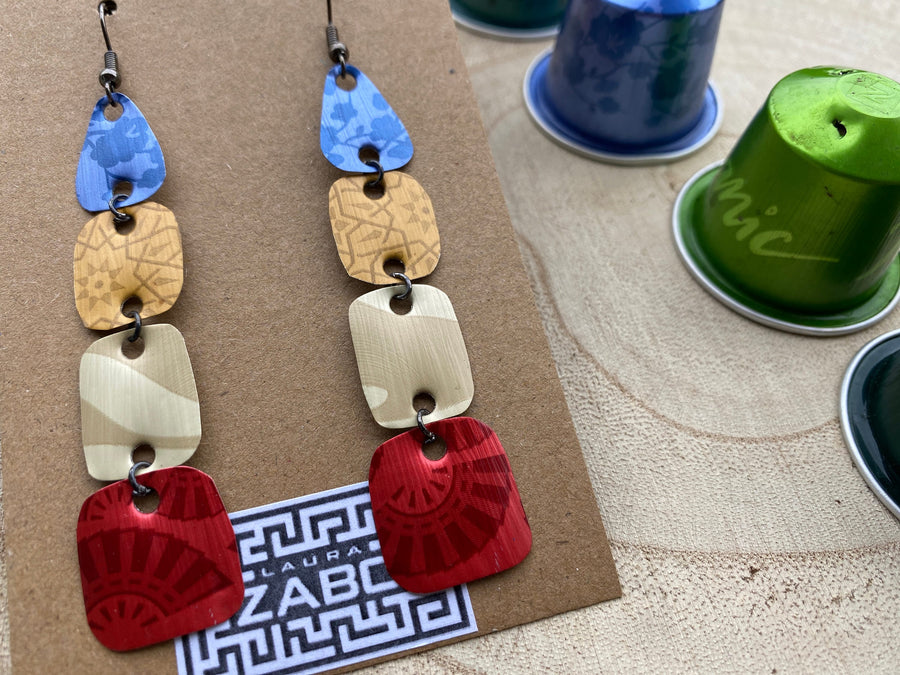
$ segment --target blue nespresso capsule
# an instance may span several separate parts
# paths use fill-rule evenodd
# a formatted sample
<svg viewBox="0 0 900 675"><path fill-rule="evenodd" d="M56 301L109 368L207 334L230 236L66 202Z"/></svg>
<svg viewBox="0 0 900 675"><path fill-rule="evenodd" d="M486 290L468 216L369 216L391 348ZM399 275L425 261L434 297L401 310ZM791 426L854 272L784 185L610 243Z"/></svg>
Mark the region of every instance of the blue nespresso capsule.
<svg viewBox="0 0 900 675"><path fill-rule="evenodd" d="M551 138L577 152L599 160L620 163L655 163L674 160L697 150L713 137L721 124L721 104L709 77L724 0L572 0L566 10L554 48L535 59L526 76L524 86L525 101L534 120Z"/></svg>

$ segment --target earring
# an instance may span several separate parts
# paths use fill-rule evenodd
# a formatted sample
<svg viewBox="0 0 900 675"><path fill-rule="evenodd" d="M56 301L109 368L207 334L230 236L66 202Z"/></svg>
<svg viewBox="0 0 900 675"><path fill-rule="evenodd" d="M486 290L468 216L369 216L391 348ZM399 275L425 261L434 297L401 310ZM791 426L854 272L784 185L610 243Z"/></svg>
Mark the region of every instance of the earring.
<svg viewBox="0 0 900 675"><path fill-rule="evenodd" d="M161 148L143 115L129 98L117 91L120 81L117 55L111 48L105 19L116 11L116 3L106 0L97 6L107 50L99 80L106 92L93 109L77 170L76 195L83 208L98 213L80 231L74 253L74 285L76 308L86 328L109 331L129 324L130 330L115 332L92 343L80 361L80 388L83 442L88 471L94 479L118 481L91 495L82 506L77 525L78 554L87 619L93 633L104 646L117 651L136 649L221 623L234 614L242 604L244 590L234 531L211 477L184 465L199 445L201 429L199 403L188 353L181 333L171 324L144 325L144 320L168 310L177 300L183 281L181 234L172 211L148 200L162 184L166 173ZM151 462L133 460L134 450L148 446L156 453ZM140 504L154 495L159 499L155 509Z"/></svg>
<svg viewBox="0 0 900 675"><path fill-rule="evenodd" d="M414 593L430 593L500 572L521 562L531 549L531 533L506 453L494 431L481 421L459 416L472 402L474 387L464 340L449 297L436 287L411 282L434 272L442 248L430 197L415 179L399 170L412 159L413 147L405 126L373 83L357 68L348 63L349 49L339 41L329 0L326 38L330 57L336 65L326 74L319 139L324 157L342 172L368 174L340 178L329 190L329 212L335 243L347 273L355 279L378 285L403 283L367 293L350 304L349 318L356 359L366 400L377 423L389 429L413 428L379 446L371 460L369 482L374 521L387 571L400 586ZM433 409L415 405L423 396L432 398ZM429 451L441 444L446 449L439 458Z"/></svg>

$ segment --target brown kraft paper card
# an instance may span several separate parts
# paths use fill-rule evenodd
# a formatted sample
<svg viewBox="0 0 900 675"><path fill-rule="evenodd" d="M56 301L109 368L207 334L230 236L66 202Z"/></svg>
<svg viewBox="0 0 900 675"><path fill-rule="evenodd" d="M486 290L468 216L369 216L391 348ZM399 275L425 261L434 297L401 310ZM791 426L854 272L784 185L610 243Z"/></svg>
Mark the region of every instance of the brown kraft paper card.
<svg viewBox="0 0 900 675"><path fill-rule="evenodd" d="M196 379L203 424L203 440L188 464L212 476L228 510L233 512L366 481L371 456L379 445L396 434L374 423L361 390L347 318L349 303L373 287L347 277L337 254L328 219L328 187L343 174L324 159L319 148L320 105L328 61L324 37L325 2L178 3L168 0L122 0L108 27L124 73L120 90L140 108L161 143L167 167L165 184L151 199L173 210L183 233L185 286L174 308L148 323L171 323L184 334ZM101 334L84 328L74 308L72 258L77 233L92 216L80 208L74 193L75 171L91 110L103 92L97 82L104 49L94 0L64 0L35 10L30 3L12 2L5 12L0 50L6 92L0 103L0 212L4 226L0 340L3 507L5 512L12 661L20 672L173 672L175 659L172 641L124 655L108 651L93 637L85 619L75 541L75 524L83 501L106 484L91 479L85 467L80 428L78 369L81 355ZM338 0L334 17L352 60L378 87L409 130L416 154L403 171L415 178L432 198L443 249L437 270L424 280L450 296L465 339L475 384L474 401L465 414L491 425L506 449L533 533L533 551L511 571L467 585L479 632L453 639L492 632L616 597L621 593L599 512L520 257L445 0L394 4Z"/></svg>

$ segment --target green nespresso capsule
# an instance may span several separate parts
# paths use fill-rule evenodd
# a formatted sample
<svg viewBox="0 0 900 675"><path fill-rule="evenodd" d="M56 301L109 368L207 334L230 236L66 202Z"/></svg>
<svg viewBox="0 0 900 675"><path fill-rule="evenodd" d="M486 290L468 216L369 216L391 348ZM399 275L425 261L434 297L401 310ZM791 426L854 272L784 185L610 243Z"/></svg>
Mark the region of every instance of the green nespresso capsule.
<svg viewBox="0 0 900 675"><path fill-rule="evenodd" d="M702 170L685 185L676 203L673 221L677 246L687 266L704 287L730 307L762 323L793 332L812 334L843 334L866 327L887 315L900 296L900 84L882 75L848 68L818 67L794 72L778 83L725 162Z"/></svg>
<svg viewBox="0 0 900 675"><path fill-rule="evenodd" d="M850 364L844 378L841 393L841 420L843 433L852 457L860 473L872 490L892 513L900 519L900 331L893 331L875 339L863 347Z"/></svg>

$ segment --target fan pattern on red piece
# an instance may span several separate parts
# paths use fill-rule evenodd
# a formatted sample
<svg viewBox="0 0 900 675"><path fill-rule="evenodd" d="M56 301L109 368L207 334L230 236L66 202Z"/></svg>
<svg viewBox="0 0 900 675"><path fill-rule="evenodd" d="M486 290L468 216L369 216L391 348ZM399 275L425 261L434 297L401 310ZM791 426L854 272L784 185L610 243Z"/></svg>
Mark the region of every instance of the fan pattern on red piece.
<svg viewBox="0 0 900 675"><path fill-rule="evenodd" d="M446 443L446 453L440 460L429 460L422 452L423 435L417 430L408 431L379 446L370 464L369 484L374 520L387 570L398 584L410 592L429 593L494 574L514 566L523 560L531 548L531 533L507 457L495 433L486 425L474 419L461 417L434 422L427 426Z"/></svg>
<svg viewBox="0 0 900 675"><path fill-rule="evenodd" d="M200 471L187 467L174 467L140 476L138 481L159 493L159 506L154 513L143 513L134 506L131 484L126 480L111 485L89 497L82 507L77 528L78 551L85 604L89 626L101 643L116 651L136 649L209 627L227 619L240 608L244 593L241 569L233 528L212 479Z"/></svg>

